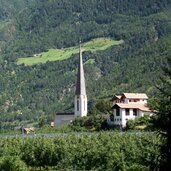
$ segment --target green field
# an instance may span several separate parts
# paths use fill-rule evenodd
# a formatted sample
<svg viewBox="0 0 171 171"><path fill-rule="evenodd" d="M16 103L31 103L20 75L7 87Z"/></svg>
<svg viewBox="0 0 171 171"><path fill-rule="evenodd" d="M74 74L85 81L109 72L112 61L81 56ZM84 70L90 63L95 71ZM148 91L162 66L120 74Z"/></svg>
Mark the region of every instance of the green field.
<svg viewBox="0 0 171 171"><path fill-rule="evenodd" d="M77 54L79 51L79 46L74 46L76 47L72 47L63 49L50 49L46 52L43 52L39 54L35 54L33 57L29 57L19 58L17 60L17 64L20 65L20 64L31 65L42 63L46 63L48 61L52 61L63 60L69 58L74 54ZM92 51L90 52L100 51L104 50L112 46L122 44L123 42L123 40L118 40L120 41L110 39L108 38L97 38L82 44L82 47L84 51Z"/></svg>

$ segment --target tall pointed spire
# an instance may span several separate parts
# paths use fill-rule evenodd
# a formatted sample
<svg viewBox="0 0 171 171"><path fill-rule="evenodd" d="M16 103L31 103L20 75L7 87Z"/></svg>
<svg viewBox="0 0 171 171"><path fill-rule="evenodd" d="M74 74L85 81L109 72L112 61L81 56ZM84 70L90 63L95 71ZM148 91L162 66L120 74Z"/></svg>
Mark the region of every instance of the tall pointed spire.
<svg viewBox="0 0 171 171"><path fill-rule="evenodd" d="M75 116L87 116L87 101L86 90L85 81L83 65L82 54L81 43L80 41L79 56L79 60L78 69L76 85L75 98L75 104L74 102L75 108Z"/></svg>
<svg viewBox="0 0 171 171"><path fill-rule="evenodd" d="M79 61L78 70L77 77L76 90L75 95L86 95L85 79L84 74L83 63L82 58L82 54L81 43L80 41L79 56Z"/></svg>

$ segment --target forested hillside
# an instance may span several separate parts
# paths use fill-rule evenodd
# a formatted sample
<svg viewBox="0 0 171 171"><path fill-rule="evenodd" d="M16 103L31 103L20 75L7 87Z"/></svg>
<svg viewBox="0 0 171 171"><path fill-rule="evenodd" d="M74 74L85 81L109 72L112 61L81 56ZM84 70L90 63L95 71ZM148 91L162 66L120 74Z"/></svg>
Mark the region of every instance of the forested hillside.
<svg viewBox="0 0 171 171"><path fill-rule="evenodd" d="M0 58L1 60L2 56L1 52L3 51L5 44L9 42L13 39L14 39L15 33L16 31L14 18L13 17L28 6L33 3L34 0L0 0Z"/></svg>
<svg viewBox="0 0 171 171"><path fill-rule="evenodd" d="M80 40L84 43L96 38L109 38L115 40L123 40L124 43L106 49L102 51L87 51L83 53L85 73L87 88L88 98L91 105L96 100L110 97L114 94L125 92L145 92L150 96L157 95L154 85L158 80L160 73L160 66L171 51L171 0L162 1L154 0L147 1L133 0L132 1L126 0L76 0L34 0L30 1L10 0L0 0L1 5L0 10L0 55L1 59L0 68L0 103L1 127L6 127L1 123L5 121L8 126L8 122L15 121L13 125L18 125L18 122L28 120L31 122L37 122L41 116L51 120L54 118L54 114L58 111L72 111L76 77L76 71L78 60L78 54L74 54L69 58L52 62L41 63L31 66L17 65L18 58L32 57L36 54L46 52L50 49L62 49L77 46Z"/></svg>

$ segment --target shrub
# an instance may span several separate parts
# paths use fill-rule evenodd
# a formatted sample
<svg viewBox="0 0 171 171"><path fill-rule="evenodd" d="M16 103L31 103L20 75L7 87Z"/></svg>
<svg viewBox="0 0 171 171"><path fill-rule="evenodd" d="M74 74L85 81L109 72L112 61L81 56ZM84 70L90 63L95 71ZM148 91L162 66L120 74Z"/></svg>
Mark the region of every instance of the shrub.
<svg viewBox="0 0 171 171"><path fill-rule="evenodd" d="M139 127L137 126L144 126L142 128L145 128L150 125L151 118L150 117L147 113L145 116L144 114L144 116L139 118L135 118L134 120L131 119L127 121L126 126L126 130L132 129L132 130L137 128L141 128Z"/></svg>
<svg viewBox="0 0 171 171"><path fill-rule="evenodd" d="M2 157L0 161L0 170L3 171L27 171L27 167L25 163L19 158L15 156L16 157L6 156L4 157Z"/></svg>

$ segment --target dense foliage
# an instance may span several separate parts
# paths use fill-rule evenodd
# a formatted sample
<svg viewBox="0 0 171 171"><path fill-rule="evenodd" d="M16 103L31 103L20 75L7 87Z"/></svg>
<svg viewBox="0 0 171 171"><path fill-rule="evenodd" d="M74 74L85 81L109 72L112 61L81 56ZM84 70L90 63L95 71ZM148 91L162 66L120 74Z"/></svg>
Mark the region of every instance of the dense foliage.
<svg viewBox="0 0 171 171"><path fill-rule="evenodd" d="M153 117L148 114L146 114L142 117L139 117L138 119L138 117L133 120L133 119L128 120L126 124L126 128L124 129L129 130L137 130L135 129L139 130L138 129L142 130L140 129L144 130L142 129L147 130L154 130L153 119Z"/></svg>
<svg viewBox="0 0 171 171"><path fill-rule="evenodd" d="M100 98L111 97L114 93L133 92L144 92L151 96L156 95L154 84L157 78L160 74L160 66L163 58L168 57L171 43L171 27L170 23L171 13L170 14L171 2L168 0L162 1L154 0L139 2L141 1L119 0L81 0L77 1L73 0L57 0L23 1L22 4L20 0L10 1L1 0L2 4L0 11L0 54L1 58L0 65L0 112L1 116L0 125L1 130L5 128L12 129L22 124L26 125L35 122L39 122L40 118L45 118L48 123L54 119L54 114L59 111L73 111L74 92L75 88L76 70L78 59L77 54L66 60L46 63L32 66L16 65L16 61L18 57L34 56L35 53L46 51L50 48L63 48L77 45L80 39L85 42L98 37L109 37L115 40L124 40L124 43L118 46L114 46L104 51L94 53L90 52L83 53L85 73L88 97L91 107L91 101L95 101ZM95 61L92 63L85 63L91 59ZM14 5L8 6L9 2Z"/></svg>
<svg viewBox="0 0 171 171"><path fill-rule="evenodd" d="M26 167L32 170L38 168L43 170L48 168L55 170L100 170L112 170L116 171L121 170L121 171L128 170L132 171L135 170L143 171L158 170L160 158L159 149L160 142L160 138L153 133L142 132L138 133L125 133L121 134L113 132L105 132L107 133L90 134L79 134L71 135L64 134L57 137L50 137L52 138L44 137L21 138L5 139L0 139L0 170L6 169L6 168L12 171L18 168L23 171Z"/></svg>
<svg viewBox="0 0 171 171"><path fill-rule="evenodd" d="M168 57L164 67L163 68L163 77L161 78L162 82L158 87L160 89L161 95L161 96L157 102L158 103L157 114L155 118L154 119L155 126L159 131L159 133L162 138L162 144L160 150L161 155L164 160L160 163L160 170L170 170L167 168L171 168L171 126L170 128L171 122L171 57Z"/></svg>
<svg viewBox="0 0 171 171"><path fill-rule="evenodd" d="M107 130L108 128L107 122L107 118L106 115L94 115L90 116L77 118L70 124L71 130L80 132L81 131L98 131Z"/></svg>

